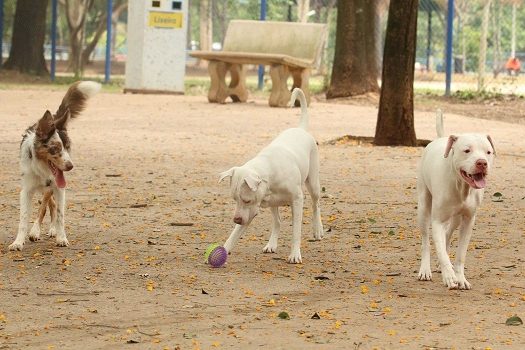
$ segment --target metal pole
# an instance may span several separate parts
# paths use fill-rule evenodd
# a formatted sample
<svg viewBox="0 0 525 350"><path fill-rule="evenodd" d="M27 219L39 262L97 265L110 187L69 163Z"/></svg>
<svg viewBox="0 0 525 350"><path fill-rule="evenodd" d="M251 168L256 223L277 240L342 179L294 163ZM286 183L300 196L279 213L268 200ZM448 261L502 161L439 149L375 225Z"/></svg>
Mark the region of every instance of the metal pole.
<svg viewBox="0 0 525 350"><path fill-rule="evenodd" d="M263 65L259 65L258 70L258 89L261 90L263 89L264 79L264 67ZM266 0L261 0L260 20L263 21L266 19Z"/></svg>
<svg viewBox="0 0 525 350"><path fill-rule="evenodd" d="M453 29L454 7L454 0L448 0L447 23L446 51L446 84L445 95L448 96L450 95L451 84L452 68L452 55L453 33Z"/></svg>
<svg viewBox="0 0 525 350"><path fill-rule="evenodd" d="M433 9L429 8L428 13L428 17L427 36L427 61L426 59L427 72L431 72L430 65L431 48L432 34L432 10Z"/></svg>
<svg viewBox="0 0 525 350"><path fill-rule="evenodd" d="M55 80L56 70L56 47L57 25L57 16L58 0L52 0L52 11L51 34L51 66L50 73L52 82L53 81Z"/></svg>
<svg viewBox="0 0 525 350"><path fill-rule="evenodd" d="M1 69L3 58L3 23L4 11L3 13L4 5L4 0L0 0L0 69Z"/></svg>
<svg viewBox="0 0 525 350"><path fill-rule="evenodd" d="M105 83L108 83L110 79L111 65L111 45L112 39L111 41L112 35L112 16L113 2L112 0L108 0L107 5L107 32L106 45L105 68Z"/></svg>

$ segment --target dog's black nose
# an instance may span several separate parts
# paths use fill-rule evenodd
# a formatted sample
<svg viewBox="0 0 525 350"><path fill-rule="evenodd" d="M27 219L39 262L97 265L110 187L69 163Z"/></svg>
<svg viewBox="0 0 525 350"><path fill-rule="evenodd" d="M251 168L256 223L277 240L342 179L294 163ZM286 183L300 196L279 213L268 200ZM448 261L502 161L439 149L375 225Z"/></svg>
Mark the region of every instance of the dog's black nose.
<svg viewBox="0 0 525 350"><path fill-rule="evenodd" d="M65 170L68 171L72 170L73 169L73 165L72 162L66 162L65 165Z"/></svg>

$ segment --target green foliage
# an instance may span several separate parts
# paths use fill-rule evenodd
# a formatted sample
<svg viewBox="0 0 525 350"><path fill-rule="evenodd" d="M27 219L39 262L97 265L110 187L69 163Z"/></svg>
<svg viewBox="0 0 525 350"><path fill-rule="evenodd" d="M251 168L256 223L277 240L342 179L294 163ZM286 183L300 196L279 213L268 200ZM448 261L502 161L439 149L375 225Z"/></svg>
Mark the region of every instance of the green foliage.
<svg viewBox="0 0 525 350"><path fill-rule="evenodd" d="M482 13L483 3L479 1L458 0L455 4L462 9L455 12L454 24L453 55L457 57L462 55L464 44L465 52L465 66L467 72L476 72L478 68ZM487 69L492 70L496 51L495 32L499 29L501 34L500 38L501 56L497 61L500 68L510 56L511 46L511 35L512 7L509 1L493 0L491 8L489 26L487 53ZM432 12L432 33L431 50L434 60L434 68L444 68L446 37L446 6L435 6ZM420 11L418 15L418 26L416 58L418 62L426 64L428 27L428 12ZM525 52L525 31L522 27L525 22L525 6L517 6L516 52Z"/></svg>
<svg viewBox="0 0 525 350"><path fill-rule="evenodd" d="M459 90L453 93L452 97L461 101L484 100L495 100L493 99L500 100L506 96L499 92L483 90L482 91L466 90Z"/></svg>

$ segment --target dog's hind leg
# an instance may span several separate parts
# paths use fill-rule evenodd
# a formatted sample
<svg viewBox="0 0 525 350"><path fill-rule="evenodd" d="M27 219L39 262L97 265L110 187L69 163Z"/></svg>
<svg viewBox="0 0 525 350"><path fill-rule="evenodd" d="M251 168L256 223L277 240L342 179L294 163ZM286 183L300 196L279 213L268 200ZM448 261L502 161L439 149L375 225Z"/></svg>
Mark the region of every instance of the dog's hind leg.
<svg viewBox="0 0 525 350"><path fill-rule="evenodd" d="M268 253L275 253L277 249L278 244L278 238L280 231L281 219L279 213L279 208L277 207L271 207L272 217L273 218L272 223L272 230L270 238L266 246L264 247L263 252Z"/></svg>
<svg viewBox="0 0 525 350"><path fill-rule="evenodd" d="M34 223L29 234L29 239L32 241L37 241L40 239L40 235L42 227L43 220L45 216L48 203L53 192L49 191L44 193L38 212L38 216L36 221Z"/></svg>
<svg viewBox="0 0 525 350"><path fill-rule="evenodd" d="M455 266L454 268L457 276L459 289L471 289L471 285L466 279L464 273L464 268L466 260L466 255L468 247L472 233L472 229L474 224L475 218L475 214L471 216L463 216L461 221L459 233L459 240L456 258L455 261Z"/></svg>
<svg viewBox="0 0 525 350"><path fill-rule="evenodd" d="M451 256L450 255L451 242L453 233L457 228L459 225L461 221L461 216L457 215L451 218L448 228L446 232L446 249L447 255ZM441 272L441 267L438 262L437 267L437 271Z"/></svg>
<svg viewBox="0 0 525 350"><path fill-rule="evenodd" d="M50 214L50 227L48 233L49 237L54 237L56 236L56 232L57 206L53 196L50 196L50 199L48 203Z"/></svg>
<svg viewBox="0 0 525 350"><path fill-rule="evenodd" d="M18 233L16 237L14 242L9 246L9 250L21 250L25 242L28 231L29 219L31 212L32 207L31 202L32 198L34 194L34 190L29 190L22 188L20 195L20 219Z"/></svg>
<svg viewBox="0 0 525 350"><path fill-rule="evenodd" d="M300 187L297 191L297 194L292 203L292 209L293 231L292 237L291 252L287 260L289 264L290 263L302 263L301 250L300 252L301 239L301 235L303 215L303 206L304 202L302 189L301 191Z"/></svg>
<svg viewBox="0 0 525 350"><path fill-rule="evenodd" d="M316 169L310 172L308 177L305 182L306 187L310 194L312 201L312 216L313 236L315 240L320 240L323 236L323 226L321 218L320 207L320 186L318 173Z"/></svg>
<svg viewBox="0 0 525 350"><path fill-rule="evenodd" d="M430 242L429 231L431 215L431 195L430 193L424 184L418 184L418 223L421 233L422 242L421 243L421 264L418 276L418 280L432 280L432 275L430 263Z"/></svg>
<svg viewBox="0 0 525 350"><path fill-rule="evenodd" d="M66 235L64 227L65 203L65 189L55 189L53 193L56 199L57 205L57 216L55 221L56 225L55 224L56 232L56 242L57 246L68 246L69 244Z"/></svg>

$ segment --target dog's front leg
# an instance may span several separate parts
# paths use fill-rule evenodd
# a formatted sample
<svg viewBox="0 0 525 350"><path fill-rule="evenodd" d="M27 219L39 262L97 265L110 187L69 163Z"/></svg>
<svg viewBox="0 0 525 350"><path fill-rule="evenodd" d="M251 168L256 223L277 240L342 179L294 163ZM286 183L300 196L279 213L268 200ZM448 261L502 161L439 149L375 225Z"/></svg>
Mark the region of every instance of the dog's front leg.
<svg viewBox="0 0 525 350"><path fill-rule="evenodd" d="M227 240L224 245L224 247L228 253L229 255L236 244L241 235L243 234L246 229L248 225L249 224L243 225L236 224L233 231L232 232Z"/></svg>
<svg viewBox="0 0 525 350"><path fill-rule="evenodd" d="M278 238L280 231L281 220L278 207L271 207L272 217L273 218L272 223L272 230L270 238L266 246L264 247L263 252L268 253L275 253L277 249L278 243Z"/></svg>
<svg viewBox="0 0 525 350"><path fill-rule="evenodd" d="M14 242L9 246L9 250L20 250L22 249L26 239L28 229L29 219L31 212L32 207L31 202L32 198L34 194L34 190L28 190L23 188L20 193L20 219L18 233Z"/></svg>
<svg viewBox="0 0 525 350"><path fill-rule="evenodd" d="M291 252L288 258L288 263L302 263L302 259L300 250L301 240L301 234L303 214L303 205L304 201L302 192L301 190L292 203L292 210L293 230Z"/></svg>
<svg viewBox="0 0 525 350"><path fill-rule="evenodd" d="M56 242L57 246L68 246L69 244L66 235L64 226L65 204L65 189L57 188L53 190L57 203L57 216L55 220L56 236Z"/></svg>
<svg viewBox="0 0 525 350"><path fill-rule="evenodd" d="M438 259L439 264L441 267L441 271L443 282L449 289L454 289L458 287L458 280L455 273L449 257L447 253L446 244L446 234L447 224L438 220L434 219L432 222L432 236L436 247L436 251Z"/></svg>
<svg viewBox="0 0 525 350"><path fill-rule="evenodd" d="M471 285L466 279L464 273L464 269L469 242L470 240L475 219L475 215L469 217L465 216L462 219L459 232L459 240L456 257L455 264L455 271L457 275L459 289L471 289Z"/></svg>

